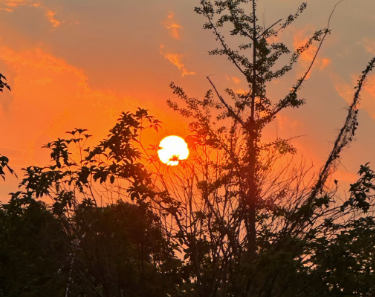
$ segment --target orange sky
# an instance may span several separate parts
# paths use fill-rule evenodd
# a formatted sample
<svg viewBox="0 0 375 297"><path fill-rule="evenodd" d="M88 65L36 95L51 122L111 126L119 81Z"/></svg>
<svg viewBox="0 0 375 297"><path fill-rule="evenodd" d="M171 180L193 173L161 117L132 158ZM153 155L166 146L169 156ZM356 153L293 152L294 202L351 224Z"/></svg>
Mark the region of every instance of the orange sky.
<svg viewBox="0 0 375 297"><path fill-rule="evenodd" d="M221 91L230 86L238 91L247 87L233 66L223 58L208 56L207 51L215 47L215 39L209 32L201 29L204 19L194 13L193 8L200 1L184 0L139 0L135 1L63 0L0 0L0 70L7 78L13 90L0 95L0 153L10 157L12 166L22 178L21 168L30 165L44 165L48 160L48 152L40 147L46 143L77 127L89 129L95 140L103 139L122 111L134 111L139 106L144 108L164 122L163 129L154 139L161 139L169 134L186 135L187 122L167 108L166 100L173 97L168 85L173 80L193 96L202 96L209 86L206 76L213 74L212 78ZM374 13L375 1L361 0L346 0L339 6L332 20L332 34L328 39L311 74L305 84L301 94L308 103L298 110L290 110L280 114L274 125L268 129L268 136L290 137L305 135L295 140L295 144L307 159L311 159L317 167L325 160L337 132L344 120L347 101L351 99L354 85L359 75L375 52ZM375 165L375 73L368 80L362 96L359 129L356 142L345 152L337 176L340 180L348 182L353 181L360 164L370 161ZM314 30L325 26L330 12L336 1L330 0L308 1L308 9L294 25L280 37L292 47L301 44ZM291 0L262 0L259 7L261 21L270 24L296 10L301 1ZM270 85L269 93L275 98L282 97L305 68L313 54L309 52L304 55L294 71L283 79ZM15 190L19 181L8 174L6 182L0 181L0 201L7 201L7 193Z"/></svg>

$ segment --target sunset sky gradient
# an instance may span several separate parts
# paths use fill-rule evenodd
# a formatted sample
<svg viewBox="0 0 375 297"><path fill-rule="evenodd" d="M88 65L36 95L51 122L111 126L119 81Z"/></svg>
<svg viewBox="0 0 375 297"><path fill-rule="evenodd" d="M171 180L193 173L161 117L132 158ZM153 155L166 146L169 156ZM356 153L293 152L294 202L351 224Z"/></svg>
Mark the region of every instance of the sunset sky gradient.
<svg viewBox="0 0 375 297"><path fill-rule="evenodd" d="M175 99L169 87L172 80L192 96L202 96L210 86L205 76L209 75L221 91L228 87L238 90L247 89L244 80L226 58L209 56L207 51L216 47L215 37L209 32L201 29L205 20L193 11L199 0L140 0L134 1L104 0L0 0L0 72L5 75L12 90L0 95L0 153L9 157L20 179L7 175L5 182L0 181L0 201L8 201L8 192L15 191L22 175L21 168L31 165L48 165L48 153L42 146L75 128L88 128L94 143L105 137L122 111L135 111L138 106L144 108L163 122L163 129L152 137L156 144L168 134L187 136L187 121L167 107L166 99ZM375 53L375 0L345 0L337 8L331 22L332 33L328 38L300 95L306 99L307 104L296 110L289 110L280 114L275 122L266 132L266 137L298 137L293 142L300 152L318 168L322 165L346 116L346 108L352 97L357 78ZM343 184L355 181L359 165L371 161L375 169L375 73L371 73L362 95L358 134L355 142L344 153L336 176ZM294 24L279 37L293 49L301 44L316 30L325 26L336 0L307 0L308 8ZM269 25L295 11L300 4L300 0L263 0L259 6L259 17L261 22ZM313 50L305 53L292 73L268 86L271 98L282 98L311 61Z"/></svg>

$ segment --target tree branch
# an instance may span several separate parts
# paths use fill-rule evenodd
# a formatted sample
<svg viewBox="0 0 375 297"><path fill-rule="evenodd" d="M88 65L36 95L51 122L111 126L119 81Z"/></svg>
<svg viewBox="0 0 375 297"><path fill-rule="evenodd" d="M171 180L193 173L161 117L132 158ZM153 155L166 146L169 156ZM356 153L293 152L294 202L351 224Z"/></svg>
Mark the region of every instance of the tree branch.
<svg viewBox="0 0 375 297"><path fill-rule="evenodd" d="M207 78L210 83L214 89L218 97L222 104L226 107L228 111L232 116L232 117L240 123L244 128L245 126L245 124L241 118L233 111L232 107L229 106L222 97L219 93L216 87L210 79L208 75Z"/></svg>
<svg viewBox="0 0 375 297"><path fill-rule="evenodd" d="M260 34L255 38L258 39L264 35L265 34L276 25L283 20L281 19L280 19L277 21L269 27L263 31L264 32Z"/></svg>
<svg viewBox="0 0 375 297"><path fill-rule="evenodd" d="M323 187L328 177L331 170L335 165L335 161L338 159L341 152L343 148L347 146L353 139L358 124L357 119L358 105L360 97L359 96L362 89L363 84L369 72L374 68L375 64L375 57L371 59L371 60L366 68L362 73L356 87L356 91L354 95L352 103L349 107L348 114L344 126L342 127L336 140L333 148L326 162L319 175L319 177L314 187L309 200L313 200L317 194Z"/></svg>
<svg viewBox="0 0 375 297"><path fill-rule="evenodd" d="M228 56L233 63L243 75L247 77L246 73L244 71L234 58L224 41L222 37L213 23L211 19L211 18L208 17L209 22L217 38L220 42L222 46L227 53Z"/></svg>
<svg viewBox="0 0 375 297"><path fill-rule="evenodd" d="M324 42L326 37L330 32L329 27L330 29L330 23L334 12L339 4L345 0L340 0L334 7L328 19L327 28L326 26L325 32L321 40L312 60L308 68L301 79L299 79L297 84L293 87L291 92L288 95L288 96L296 94L298 90L299 90L306 78L310 72L314 64ZM284 108L287 106L284 104L282 104L279 106L271 113L265 118L266 121L271 119Z"/></svg>

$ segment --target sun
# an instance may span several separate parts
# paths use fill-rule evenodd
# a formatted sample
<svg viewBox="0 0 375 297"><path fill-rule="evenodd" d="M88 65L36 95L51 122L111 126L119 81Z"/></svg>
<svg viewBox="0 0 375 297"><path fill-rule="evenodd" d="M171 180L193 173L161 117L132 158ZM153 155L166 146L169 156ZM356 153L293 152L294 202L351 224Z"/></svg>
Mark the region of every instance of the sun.
<svg viewBox="0 0 375 297"><path fill-rule="evenodd" d="M161 161L166 164L171 166L175 166L179 164L179 160L184 160L188 158L189 152L188 147L185 141L181 137L177 136L167 136L161 141L159 145L160 149L158 151L158 155Z"/></svg>

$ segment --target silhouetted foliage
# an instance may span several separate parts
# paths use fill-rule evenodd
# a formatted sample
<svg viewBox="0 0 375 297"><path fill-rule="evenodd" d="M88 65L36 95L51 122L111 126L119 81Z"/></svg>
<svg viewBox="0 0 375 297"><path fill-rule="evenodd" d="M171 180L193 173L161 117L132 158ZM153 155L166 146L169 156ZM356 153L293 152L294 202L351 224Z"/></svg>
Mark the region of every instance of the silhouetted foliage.
<svg viewBox="0 0 375 297"><path fill-rule="evenodd" d="M146 204L136 205L119 201L117 204L101 208L93 206L83 205L78 209L74 219L77 225L77 231L80 241L74 254L74 261L71 276L74 281L71 282L71 293L83 291L89 296L166 296L167 292L176 294L174 286L181 283L177 273L181 265L180 261L173 257L173 250L163 236L159 218L151 212Z"/></svg>
<svg viewBox="0 0 375 297"><path fill-rule="evenodd" d="M9 158L1 154L0 155L0 176L4 181L5 179L5 173L4 168L6 168L11 174L15 174L11 167L10 168L8 164L9 162ZM3 76L0 72L0 91L3 92L3 88L5 87L9 90L10 90L10 86L3 80L6 80L5 76Z"/></svg>
<svg viewBox="0 0 375 297"><path fill-rule="evenodd" d="M31 166L25 168L19 191L12 194L11 201L0 209L0 283L2 296L199 296L203 297L246 296L338 296L370 296L375 293L374 264L375 228L374 213L375 174L368 164L361 166L358 181L350 186L348 198L342 199L337 195L337 187L328 183L342 151L353 140L358 124L357 118L359 97L365 79L374 66L375 58L371 60L359 79L355 94L345 122L339 133L325 164L313 178L308 178L310 168L294 163L292 157L296 152L289 139L262 140L262 131L283 109L300 107L306 101L297 95L310 71L326 36L330 33L329 27L316 31L306 43L292 52L284 43L271 41L306 10L306 2L300 5L296 12L268 27L259 25L256 0L231 0L213 1L202 0L195 11L207 19L204 28L212 31L220 46L209 54L226 56L248 83L248 91L240 93L228 88L224 97L209 76L208 81L212 88L202 99L188 96L181 87L171 82L173 93L183 101L182 105L169 101L169 106L191 120L187 139L191 152L190 160L182 161L177 168L166 167L144 148L139 136L145 128L159 129L160 122L143 109L122 114L106 139L92 148L85 145L90 136L85 128L68 131L69 137L55 140L44 147L50 151L51 165L43 167ZM288 73L303 53L316 42L317 50L305 73L284 96L274 99L267 95L267 83ZM289 55L289 63L275 70L279 57ZM50 206L40 201L52 201Z"/></svg>
<svg viewBox="0 0 375 297"><path fill-rule="evenodd" d="M11 174L14 174L14 172L12 168L8 166L9 160L9 158L5 156L0 154L0 175L3 180L5 180L5 173L4 169L6 168Z"/></svg>
<svg viewBox="0 0 375 297"><path fill-rule="evenodd" d="M0 73L0 91L3 92L4 87L8 89L9 90L11 90L10 86L5 82L6 78L5 76Z"/></svg>
<svg viewBox="0 0 375 297"><path fill-rule="evenodd" d="M140 161L140 151L136 148L138 133L146 127L159 128L159 121L148 115L146 110L140 109L135 113L123 113L107 138L94 148L84 147L85 140L90 137L83 128L67 132L73 137L66 139L59 139L46 145L51 152L52 165L45 167L30 166L24 169L25 175L20 184L20 191L13 193L9 203L1 208L1 255L4 260L1 267L1 289L4 296L155 296L178 295L178 288L182 283L180 274L181 262L174 255L175 249L167 240L159 218L152 210L145 200L153 194L150 175ZM51 199L52 203L50 207L37 199ZM116 197L111 191L119 193ZM74 155L80 156L75 160ZM104 197L107 192L110 196Z"/></svg>
<svg viewBox="0 0 375 297"><path fill-rule="evenodd" d="M279 113L288 108L298 108L306 102L298 93L309 74L324 41L330 32L329 24L334 8L330 16L327 27L316 31L305 44L292 51L277 37L306 10L307 4L303 3L298 7L296 13L274 23L269 27L262 26L257 16L257 0L213 1L202 0L195 11L207 19L204 28L212 32L220 47L208 52L212 55L224 56L230 61L247 84L249 89L240 92L227 88L224 96L211 77L207 77L211 88L202 99L188 96L182 88L171 82L171 88L182 104L168 100L169 106L183 116L191 119L189 139L193 160L182 164L183 169L164 171L156 165L157 171L160 175L160 191L166 191L156 202L164 210L169 211L168 222L171 238L183 246L187 266L190 270L193 290L198 296L340 296L334 288L337 284L329 281L339 276L334 269L326 282L317 278L319 272L317 261L327 261L316 247L324 249L320 240L325 237L333 250L338 248L336 239L343 232L355 233L360 232L358 223L373 211L373 178L367 165L361 169L359 182L351 186L349 199L341 203L336 188L327 184L328 177L333 173L341 152L353 140L358 124L357 119L359 96L365 79L374 66L375 58L371 60L359 78L352 104L348 107L348 115L326 163L316 175L316 179L308 179L309 169L300 164L294 164L291 156L296 153L289 139L277 138L273 141L264 141L262 131ZM284 96L272 99L267 92L268 84L275 79L280 79L291 70L303 53L314 44L317 49L307 69ZM361 292L374 288L371 278L361 286ZM290 62L281 67L277 61L288 56ZM354 287L358 280L354 278L352 283L346 282L347 287ZM342 261L340 257L336 255L335 261Z"/></svg>
<svg viewBox="0 0 375 297"><path fill-rule="evenodd" d="M66 279L63 269L65 260L68 256L68 239L61 223L47 208L43 202L36 201L30 196L25 195L22 199L11 199L10 204L3 205L0 210L0 296L18 297L27 296L63 296Z"/></svg>

